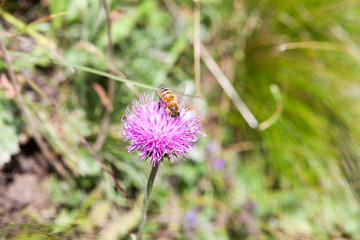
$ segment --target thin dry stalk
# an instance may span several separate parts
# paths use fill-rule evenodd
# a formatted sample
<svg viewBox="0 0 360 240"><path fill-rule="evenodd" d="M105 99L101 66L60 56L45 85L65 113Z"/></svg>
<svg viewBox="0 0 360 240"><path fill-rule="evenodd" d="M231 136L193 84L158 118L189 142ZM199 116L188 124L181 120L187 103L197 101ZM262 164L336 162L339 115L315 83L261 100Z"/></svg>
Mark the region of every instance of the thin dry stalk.
<svg viewBox="0 0 360 240"><path fill-rule="evenodd" d="M114 97L115 89L115 82L114 80L109 78L108 81L108 97L110 100L110 104L107 106L105 106L104 116L102 122L101 129L94 145L94 150L99 151L102 147L105 142L108 131L109 130L111 114L113 108L112 105ZM106 0L103 0L103 3L106 15L107 29L108 47L109 63L110 65L114 65L114 56L112 44L111 31L111 25L109 9L108 5ZM109 71L113 73L111 70Z"/></svg>
<svg viewBox="0 0 360 240"><path fill-rule="evenodd" d="M194 61L195 77L196 95L201 95L201 83L200 54L200 4L200 0L194 0L195 7L194 10L194 40L193 38L194 44Z"/></svg>
<svg viewBox="0 0 360 240"><path fill-rule="evenodd" d="M239 95L236 90L233 86L215 61L210 54L204 45L201 44L201 57L207 67L214 76L218 82L225 92L233 102L238 110L241 114L250 127L254 129L258 127L258 122L255 117L246 105Z"/></svg>
<svg viewBox="0 0 360 240"><path fill-rule="evenodd" d="M46 21L47 21L54 18L65 15L69 12L66 11L64 12L62 12L58 13L43 17L34 21L29 24L28 25L28 26L40 23Z"/></svg>

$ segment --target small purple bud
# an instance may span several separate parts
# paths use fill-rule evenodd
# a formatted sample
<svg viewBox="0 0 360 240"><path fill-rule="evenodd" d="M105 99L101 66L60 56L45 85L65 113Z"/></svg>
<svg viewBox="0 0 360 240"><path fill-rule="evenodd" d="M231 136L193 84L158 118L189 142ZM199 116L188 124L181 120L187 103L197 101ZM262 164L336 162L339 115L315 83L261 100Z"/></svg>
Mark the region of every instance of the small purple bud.
<svg viewBox="0 0 360 240"><path fill-rule="evenodd" d="M218 158L216 159L212 162L213 169L214 168L216 170L220 170L224 168L225 167L225 163L222 159Z"/></svg>
<svg viewBox="0 0 360 240"><path fill-rule="evenodd" d="M199 223L198 220L197 216L195 212L191 210L188 210L186 213L186 218L190 223L190 225L194 227L198 226Z"/></svg>

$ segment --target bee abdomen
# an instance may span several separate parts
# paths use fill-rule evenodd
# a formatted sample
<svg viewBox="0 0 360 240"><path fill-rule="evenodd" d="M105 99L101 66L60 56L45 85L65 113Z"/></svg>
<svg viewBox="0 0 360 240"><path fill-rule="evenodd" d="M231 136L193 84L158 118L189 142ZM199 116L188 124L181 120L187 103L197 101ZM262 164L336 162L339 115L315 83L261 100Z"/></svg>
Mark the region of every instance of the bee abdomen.
<svg viewBox="0 0 360 240"><path fill-rule="evenodd" d="M162 86L163 87L160 87L157 91L157 95L158 93L159 98L166 102L173 101L174 101L175 98L174 95L170 89L169 91L169 89Z"/></svg>

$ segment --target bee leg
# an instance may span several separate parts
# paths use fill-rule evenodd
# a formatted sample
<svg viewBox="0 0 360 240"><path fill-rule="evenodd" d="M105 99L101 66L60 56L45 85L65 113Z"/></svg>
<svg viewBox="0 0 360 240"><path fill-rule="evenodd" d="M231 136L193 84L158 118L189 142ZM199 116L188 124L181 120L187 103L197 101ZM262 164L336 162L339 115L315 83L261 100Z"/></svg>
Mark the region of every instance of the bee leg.
<svg viewBox="0 0 360 240"><path fill-rule="evenodd" d="M159 101L158 106L159 109L164 108L162 109L167 109L166 104L163 103L165 102Z"/></svg>
<svg viewBox="0 0 360 240"><path fill-rule="evenodd" d="M158 108L161 109L161 108L165 108L167 106L164 107L165 104L163 102L159 102L158 104Z"/></svg>

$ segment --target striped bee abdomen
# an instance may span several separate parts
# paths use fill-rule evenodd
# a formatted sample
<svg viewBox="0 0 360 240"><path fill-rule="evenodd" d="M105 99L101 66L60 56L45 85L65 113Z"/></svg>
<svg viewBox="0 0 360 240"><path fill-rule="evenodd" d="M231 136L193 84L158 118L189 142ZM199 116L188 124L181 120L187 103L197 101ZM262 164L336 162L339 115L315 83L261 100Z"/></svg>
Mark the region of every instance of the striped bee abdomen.
<svg viewBox="0 0 360 240"><path fill-rule="evenodd" d="M162 86L163 87L160 87L157 91L157 93L160 99L164 101L166 103L168 103L175 100L175 98L173 92L167 88L166 88Z"/></svg>

